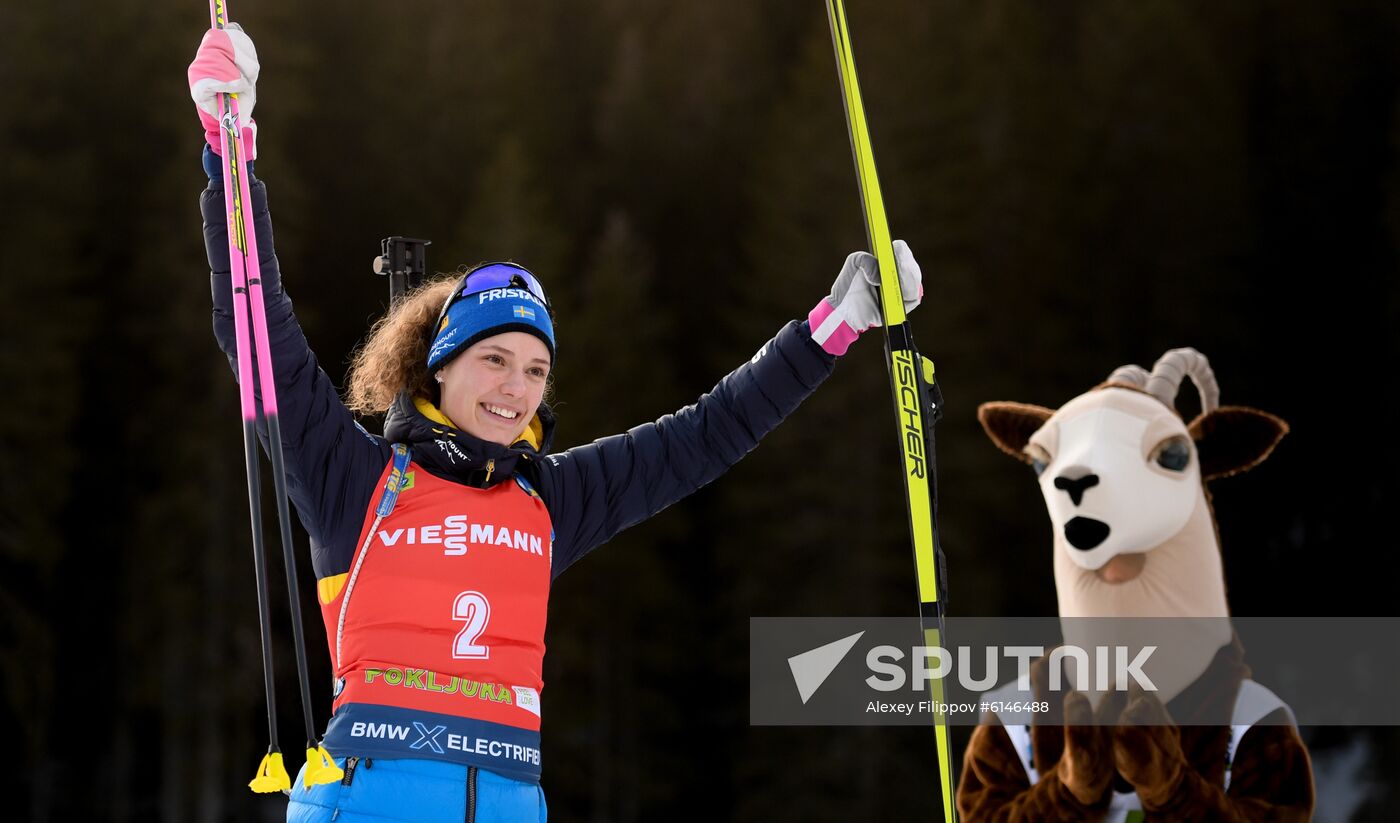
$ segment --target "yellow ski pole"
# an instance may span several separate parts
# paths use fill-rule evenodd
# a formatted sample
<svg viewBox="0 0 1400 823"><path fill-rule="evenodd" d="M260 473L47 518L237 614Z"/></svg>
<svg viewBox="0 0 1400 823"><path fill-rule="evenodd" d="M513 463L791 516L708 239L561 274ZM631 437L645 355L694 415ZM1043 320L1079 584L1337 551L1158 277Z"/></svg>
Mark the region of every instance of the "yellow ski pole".
<svg viewBox="0 0 1400 823"><path fill-rule="evenodd" d="M891 237L876 170L842 0L827 0L827 8L870 247L878 262L885 347L896 411L908 515L915 561L917 588L924 645L942 646L946 581L942 579L942 557L936 530L936 490L933 425L942 408L932 362L917 353L904 309ZM929 679L944 822L953 823L957 818L954 803L955 781L942 681Z"/></svg>

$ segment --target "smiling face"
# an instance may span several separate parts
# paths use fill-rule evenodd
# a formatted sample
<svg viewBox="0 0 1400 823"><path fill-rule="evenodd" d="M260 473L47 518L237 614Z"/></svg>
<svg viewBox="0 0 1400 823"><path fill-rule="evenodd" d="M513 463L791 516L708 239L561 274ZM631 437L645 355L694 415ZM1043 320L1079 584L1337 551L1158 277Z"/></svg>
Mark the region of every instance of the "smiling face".
<svg viewBox="0 0 1400 823"><path fill-rule="evenodd" d="M532 334L514 331L495 335L475 343L453 359L438 372L441 392L440 408L457 428L482 440L510 446L517 442L542 401L550 368L549 351L543 342Z"/></svg>

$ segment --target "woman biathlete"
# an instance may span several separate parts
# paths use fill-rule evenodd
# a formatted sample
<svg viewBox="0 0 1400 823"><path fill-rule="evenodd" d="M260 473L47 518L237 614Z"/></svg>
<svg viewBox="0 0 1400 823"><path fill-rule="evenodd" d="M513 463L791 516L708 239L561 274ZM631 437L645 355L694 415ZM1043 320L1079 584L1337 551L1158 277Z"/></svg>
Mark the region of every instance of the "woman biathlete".
<svg viewBox="0 0 1400 823"><path fill-rule="evenodd" d="M293 782L288 821L545 821L546 809L540 781L541 677L548 591L553 578L597 546L711 482L751 450L820 384L857 335L879 323L876 261L864 252L849 255L833 286L803 322L793 321L695 404L619 435L557 453L551 451L553 419L544 399L557 352L549 300L538 278L516 263L488 263L413 291L374 327L352 366L345 403L313 356L280 281L265 186L248 170L291 499L307 531L335 679L333 711L323 742L344 772L343 781L309 787ZM245 116L252 114L258 67L254 45L240 29L208 31L188 72L206 134L204 162L210 181L200 200L212 280L214 335L232 363L236 361L227 231L214 94L238 92ZM895 243L906 310L919 304L920 270L905 244ZM369 433L355 421L355 414L386 414L383 438ZM246 157L256 157L252 130L244 131Z"/></svg>

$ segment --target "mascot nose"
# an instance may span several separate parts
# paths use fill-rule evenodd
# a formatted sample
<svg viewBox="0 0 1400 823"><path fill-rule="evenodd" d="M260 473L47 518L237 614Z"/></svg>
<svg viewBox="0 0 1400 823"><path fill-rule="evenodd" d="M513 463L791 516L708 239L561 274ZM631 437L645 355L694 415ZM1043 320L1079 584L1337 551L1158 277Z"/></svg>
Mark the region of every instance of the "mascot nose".
<svg viewBox="0 0 1400 823"><path fill-rule="evenodd" d="M1085 491L1099 483L1099 479L1096 474L1090 473L1077 478L1071 478L1065 475L1058 476L1054 480L1054 488L1068 492L1074 506L1080 505Z"/></svg>

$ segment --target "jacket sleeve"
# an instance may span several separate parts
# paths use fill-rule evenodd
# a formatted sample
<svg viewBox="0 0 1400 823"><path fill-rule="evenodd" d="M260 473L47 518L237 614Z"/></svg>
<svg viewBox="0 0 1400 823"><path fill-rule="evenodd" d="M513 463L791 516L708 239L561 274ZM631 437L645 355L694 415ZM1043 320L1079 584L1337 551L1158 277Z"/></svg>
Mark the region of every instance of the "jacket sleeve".
<svg viewBox="0 0 1400 823"><path fill-rule="evenodd" d="M756 447L760 439L787 417L832 371L835 360L812 341L806 322L793 321L762 347L754 357L730 373L696 403L627 432L546 457L541 466L541 495L550 511L556 533L553 557L554 576L624 529L645 520L712 481Z"/></svg>
<svg viewBox="0 0 1400 823"><path fill-rule="evenodd" d="M341 401L329 377L320 369L294 315L292 304L281 284L265 185L253 177L251 163L248 176L266 315L269 346L274 371L279 423L290 497L311 539L313 562L317 578L346 571L370 500L390 453L388 445L361 428ZM205 147L205 167L210 179L201 199L206 249L210 267L215 337L237 375L237 355L221 160ZM267 447L267 429L260 419L258 430L263 447Z"/></svg>

